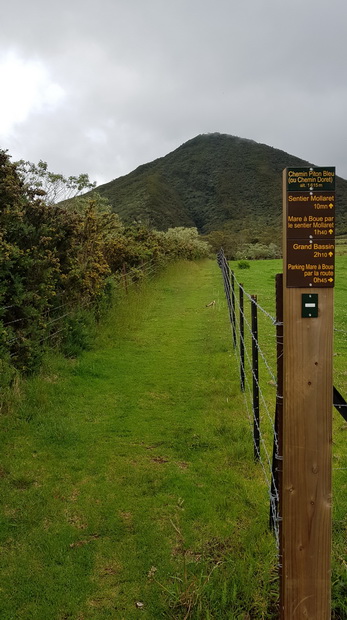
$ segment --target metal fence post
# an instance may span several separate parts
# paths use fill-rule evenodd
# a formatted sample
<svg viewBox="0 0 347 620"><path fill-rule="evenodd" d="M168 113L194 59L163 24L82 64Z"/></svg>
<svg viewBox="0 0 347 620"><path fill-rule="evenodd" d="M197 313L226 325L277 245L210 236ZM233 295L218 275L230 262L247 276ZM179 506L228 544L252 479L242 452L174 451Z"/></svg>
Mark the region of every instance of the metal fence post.
<svg viewBox="0 0 347 620"><path fill-rule="evenodd" d="M251 298L251 318L252 340L252 366L253 388L253 430L254 452L254 458L257 462L260 458L260 427L259 404L259 375L258 352L258 328L257 305L257 296L253 295Z"/></svg>
<svg viewBox="0 0 347 620"><path fill-rule="evenodd" d="M246 391L245 390L245 354L244 331L244 303L243 286L244 285L240 284L239 289L239 295L240 315L239 319L240 327L240 387L242 392Z"/></svg>
<svg viewBox="0 0 347 620"><path fill-rule="evenodd" d="M237 344L236 329L236 324L235 303L235 277L233 269L231 272L231 303L232 311L231 309L232 315L232 323L233 341L233 345L235 349Z"/></svg>

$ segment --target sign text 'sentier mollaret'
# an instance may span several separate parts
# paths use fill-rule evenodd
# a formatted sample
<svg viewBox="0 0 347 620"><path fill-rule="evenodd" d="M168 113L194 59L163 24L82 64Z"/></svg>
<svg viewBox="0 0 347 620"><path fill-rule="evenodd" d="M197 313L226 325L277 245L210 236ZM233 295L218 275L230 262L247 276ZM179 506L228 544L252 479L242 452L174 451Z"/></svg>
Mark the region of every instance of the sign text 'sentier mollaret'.
<svg viewBox="0 0 347 620"><path fill-rule="evenodd" d="M286 287L312 288L334 287L335 255L335 167L306 167L304 168L286 168L286 211L285 215L286 235Z"/></svg>

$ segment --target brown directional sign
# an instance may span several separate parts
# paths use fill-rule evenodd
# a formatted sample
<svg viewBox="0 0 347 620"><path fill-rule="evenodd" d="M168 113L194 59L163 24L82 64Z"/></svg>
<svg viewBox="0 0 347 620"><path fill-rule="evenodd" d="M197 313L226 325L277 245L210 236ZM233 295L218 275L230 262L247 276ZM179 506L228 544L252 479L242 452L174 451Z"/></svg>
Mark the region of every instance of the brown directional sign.
<svg viewBox="0 0 347 620"><path fill-rule="evenodd" d="M288 192L287 197L287 237L292 239L301 238L307 239L311 238L334 239L335 235L335 199L334 192L330 193L302 192Z"/></svg>
<svg viewBox="0 0 347 620"><path fill-rule="evenodd" d="M287 286L292 287L331 287L334 283L334 243L323 243L319 240L308 241L301 239L296 240L291 239L287 241Z"/></svg>
<svg viewBox="0 0 347 620"><path fill-rule="evenodd" d="M335 169L330 167L326 168L309 167L311 168L290 168L286 170L285 213L286 265L286 287L302 288L317 287L334 287L335 224Z"/></svg>
<svg viewBox="0 0 347 620"><path fill-rule="evenodd" d="M298 191L315 191L319 190L322 191L335 191L335 167L304 167L300 168L294 167L296 168L287 168L287 189L289 192Z"/></svg>

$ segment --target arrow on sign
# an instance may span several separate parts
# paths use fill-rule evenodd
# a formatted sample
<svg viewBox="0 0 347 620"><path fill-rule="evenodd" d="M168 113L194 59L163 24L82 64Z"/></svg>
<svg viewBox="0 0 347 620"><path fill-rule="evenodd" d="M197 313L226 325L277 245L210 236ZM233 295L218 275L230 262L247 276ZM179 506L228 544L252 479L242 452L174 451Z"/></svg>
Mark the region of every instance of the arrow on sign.
<svg viewBox="0 0 347 620"><path fill-rule="evenodd" d="M333 229L329 229L329 233L332 234L334 232Z"/></svg>
<svg viewBox="0 0 347 620"><path fill-rule="evenodd" d="M329 278L328 280L329 282L333 282L333 278Z"/></svg>
<svg viewBox="0 0 347 620"><path fill-rule="evenodd" d="M329 256L332 257L333 256L333 252L329 252Z"/></svg>
<svg viewBox="0 0 347 620"><path fill-rule="evenodd" d="M331 203L330 202L329 207L332 209L334 205Z"/></svg>

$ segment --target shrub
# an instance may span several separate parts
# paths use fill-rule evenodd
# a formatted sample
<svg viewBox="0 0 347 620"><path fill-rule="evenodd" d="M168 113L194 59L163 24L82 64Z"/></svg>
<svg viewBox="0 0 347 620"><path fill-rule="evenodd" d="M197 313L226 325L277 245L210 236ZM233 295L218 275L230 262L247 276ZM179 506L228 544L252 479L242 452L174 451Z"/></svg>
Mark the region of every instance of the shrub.
<svg viewBox="0 0 347 620"><path fill-rule="evenodd" d="M146 274L167 261L179 258L194 259L208 256L210 248L199 236L195 228L171 228L166 233L152 230L140 223L125 227L106 201L96 193L54 205L57 196L67 196L91 186L86 176L65 178L48 172L46 162L40 162L38 166L25 162L12 163L7 153L0 151L0 354L7 364L3 371L5 385L11 383L11 367L25 374L34 371L40 366L45 346L51 342L60 343L64 353L69 356L75 356L90 345L90 321L101 316L111 304L115 294L115 283L124 270L132 282L140 282ZM78 309L88 307L89 318Z"/></svg>
<svg viewBox="0 0 347 620"><path fill-rule="evenodd" d="M238 251L236 255L236 259L249 259L253 260L264 259L272 259L281 257L281 250L276 244L272 243L268 245L258 242L251 244L247 244L243 246L242 250Z"/></svg>
<svg viewBox="0 0 347 620"><path fill-rule="evenodd" d="M81 354L83 351L91 348L92 338L92 328L93 326L91 314L84 310L80 310L67 318L65 322L65 327L62 331L63 335L61 339L60 349L66 357L73 358Z"/></svg>
<svg viewBox="0 0 347 620"><path fill-rule="evenodd" d="M162 250L171 257L176 258L184 258L190 260L204 258L208 257L211 251L211 248L209 244L201 239L196 228L175 227L177 228L169 228L167 232L158 232L157 235L161 243Z"/></svg>

